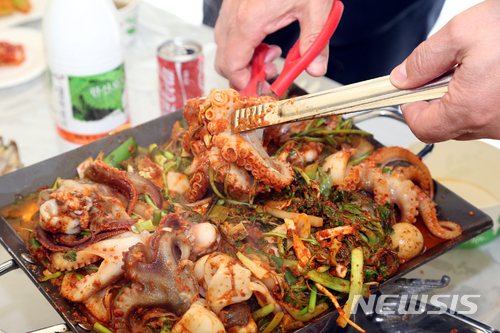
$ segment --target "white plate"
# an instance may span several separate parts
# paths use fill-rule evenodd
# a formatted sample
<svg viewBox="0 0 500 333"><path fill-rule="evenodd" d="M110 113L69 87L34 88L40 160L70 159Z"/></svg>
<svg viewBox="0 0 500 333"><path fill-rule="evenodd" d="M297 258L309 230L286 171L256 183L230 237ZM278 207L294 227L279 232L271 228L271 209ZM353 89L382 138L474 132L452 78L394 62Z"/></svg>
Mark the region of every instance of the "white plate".
<svg viewBox="0 0 500 333"><path fill-rule="evenodd" d="M31 5L31 9L28 13L24 13L16 10L10 15L0 16L0 29L14 26L37 20L42 18L43 11L47 0L30 0Z"/></svg>
<svg viewBox="0 0 500 333"><path fill-rule="evenodd" d="M43 40L41 32L33 29L17 27L6 30L0 30L0 41L4 41L15 44L22 44L25 52L25 59L19 66L4 66L0 67L0 89L10 87L24 83L38 76L44 72L46 68L45 56L43 46Z"/></svg>

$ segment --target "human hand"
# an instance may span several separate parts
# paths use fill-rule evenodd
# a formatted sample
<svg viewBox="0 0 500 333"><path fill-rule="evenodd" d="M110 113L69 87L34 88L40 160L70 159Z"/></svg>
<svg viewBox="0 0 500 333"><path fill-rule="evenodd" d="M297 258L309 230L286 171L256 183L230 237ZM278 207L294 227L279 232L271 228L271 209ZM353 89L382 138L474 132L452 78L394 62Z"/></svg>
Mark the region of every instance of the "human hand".
<svg viewBox="0 0 500 333"><path fill-rule="evenodd" d="M231 86L239 90L245 88L251 79L251 62L255 48L261 43L266 36L298 20L301 28L299 49L301 55L306 52L309 47L320 33L327 19L334 0L295 0L291 1L271 0L224 0L215 27L215 41L218 45L215 62L215 70L230 81ZM306 70L311 76L321 76L326 73L328 54L328 44ZM271 62L281 55L281 49L275 45L268 50L265 62L266 73L268 78L275 76L278 68ZM266 82L262 89L263 93L270 92L269 86Z"/></svg>
<svg viewBox="0 0 500 333"><path fill-rule="evenodd" d="M392 71L390 77L392 84L401 89L408 89L420 86L439 76L456 65L458 66L448 87L448 93L438 100L412 103L402 106L402 111L410 128L419 139L427 143L444 141L449 139L466 140L485 138L500 139L500 51L498 47L500 43L500 0L486 0L454 17L439 31L418 46L406 60Z"/></svg>

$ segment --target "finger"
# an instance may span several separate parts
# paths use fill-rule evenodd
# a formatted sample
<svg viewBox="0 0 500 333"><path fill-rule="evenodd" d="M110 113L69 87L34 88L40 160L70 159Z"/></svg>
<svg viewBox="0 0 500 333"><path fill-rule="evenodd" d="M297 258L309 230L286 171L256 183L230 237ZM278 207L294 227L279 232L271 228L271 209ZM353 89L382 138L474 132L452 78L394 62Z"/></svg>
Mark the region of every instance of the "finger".
<svg viewBox="0 0 500 333"><path fill-rule="evenodd" d="M424 142L429 143L444 141L458 137L464 134L466 126L462 123L465 119L457 119L456 115L449 112L445 112L445 103L441 100L423 101L402 105L401 109L408 125L417 138Z"/></svg>
<svg viewBox="0 0 500 333"><path fill-rule="evenodd" d="M301 32L300 33L299 47L300 55L303 55L317 38L321 32L327 20L333 4L333 0L327 1L308 1L306 7L299 18ZM306 70L310 75L317 76L326 75L328 55L328 42L327 44L316 58L311 63Z"/></svg>
<svg viewBox="0 0 500 333"><path fill-rule="evenodd" d="M269 45L269 49L268 50L265 58L265 62L271 62L275 60L279 57L281 56L282 52L281 48L277 45Z"/></svg>
<svg viewBox="0 0 500 333"><path fill-rule="evenodd" d="M328 58L329 54L329 47L327 44L320 53L309 65L306 69L306 72L310 75L315 77L319 77L325 75L327 71Z"/></svg>
<svg viewBox="0 0 500 333"><path fill-rule="evenodd" d="M266 76L266 80L268 80L276 76L277 76L278 72L277 66L273 63L267 63L265 64Z"/></svg>
<svg viewBox="0 0 500 333"><path fill-rule="evenodd" d="M395 86L401 89L405 89L414 88L422 85L441 75L454 66L460 61L460 51L451 33L452 26L447 25L418 46L403 63L398 66L391 72L390 77L391 83Z"/></svg>
<svg viewBox="0 0 500 333"><path fill-rule="evenodd" d="M264 81L260 89L261 91L260 90L261 95L270 95L272 92L270 87L272 86L266 81Z"/></svg>
<svg viewBox="0 0 500 333"><path fill-rule="evenodd" d="M251 20L232 22L226 21L233 16L228 15L224 15L225 19L218 20L215 27L217 47L215 62L215 68L218 73L229 80L236 89L240 90L247 86L251 78L251 67L250 65L255 49L265 37L265 33L261 31L258 25ZM272 52L277 52L274 48Z"/></svg>

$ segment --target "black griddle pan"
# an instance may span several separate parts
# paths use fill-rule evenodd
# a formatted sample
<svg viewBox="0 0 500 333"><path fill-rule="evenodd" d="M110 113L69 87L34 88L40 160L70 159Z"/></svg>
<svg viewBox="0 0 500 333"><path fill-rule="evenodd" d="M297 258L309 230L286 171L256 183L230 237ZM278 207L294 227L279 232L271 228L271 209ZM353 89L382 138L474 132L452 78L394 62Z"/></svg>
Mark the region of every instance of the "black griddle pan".
<svg viewBox="0 0 500 333"><path fill-rule="evenodd" d="M19 198L35 192L43 186L51 186L59 176L63 179L73 178L77 175L76 168L83 160L89 157L96 157L102 149L105 155L112 151L129 137L133 137L139 146L146 147L152 143L162 143L168 141L174 123L182 118L181 110L165 115L141 125L102 139L71 151L0 177L0 207L13 203ZM415 269L491 228L493 223L490 217L435 181L435 192L434 201L438 204L437 208L440 219L454 221L462 226L463 232L460 237L441 243L413 259L401 265L397 273L378 287L382 287L393 282ZM65 321L69 329L75 332L87 332L91 328L80 320L82 316L79 310L59 294L58 289L49 282L40 283L37 279L43 277L43 266L39 264L32 258L26 245L6 220L0 217L0 241L12 257L12 260L0 265L0 275L16 268L21 268ZM335 322L329 323L333 312L298 331L303 333L337 329ZM289 96L307 94L299 87L294 85L290 88ZM380 147L380 143L374 142Z"/></svg>

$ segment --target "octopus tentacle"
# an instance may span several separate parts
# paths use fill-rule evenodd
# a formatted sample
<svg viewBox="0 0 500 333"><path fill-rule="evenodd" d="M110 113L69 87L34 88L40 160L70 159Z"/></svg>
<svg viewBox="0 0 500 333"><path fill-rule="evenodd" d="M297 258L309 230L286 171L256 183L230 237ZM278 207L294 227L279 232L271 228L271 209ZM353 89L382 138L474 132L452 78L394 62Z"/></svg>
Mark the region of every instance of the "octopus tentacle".
<svg viewBox="0 0 500 333"><path fill-rule="evenodd" d="M404 180L402 174L396 171L391 174L383 173L379 168L370 168L365 164L350 168L349 173L339 185L338 189L351 191L362 190L373 192L375 201L382 205L393 201L400 208L401 214L400 222L404 222L415 223L418 212L418 205L417 194L414 189L414 184L408 180Z"/></svg>
<svg viewBox="0 0 500 333"><path fill-rule="evenodd" d="M454 222L448 221L439 221L437 217L436 207L435 209L436 204L427 196L422 192L421 192L419 196L419 206L420 214L428 230L435 236L442 239L452 239L458 237L462 232L461 226Z"/></svg>
<svg viewBox="0 0 500 333"><path fill-rule="evenodd" d="M383 169L387 164L396 161L404 161L414 165L420 169L424 174L427 179L426 183L430 184L429 185L429 196L432 201L434 193L434 186L432 178L429 170L419 157L414 154L408 150L404 148L400 147L385 147L379 149L367 159L367 163L371 163L374 167L375 166L379 167Z"/></svg>
<svg viewBox="0 0 500 333"><path fill-rule="evenodd" d="M78 254L85 256L97 256L103 259L97 271L80 279L73 273L68 273L63 278L60 290L61 295L67 299L74 302L81 302L86 300L96 292L109 285L120 278L123 274L122 265L123 252L128 250L132 246L138 243L144 242L149 233L145 232L138 234L128 232L93 244L79 251Z"/></svg>
<svg viewBox="0 0 500 333"><path fill-rule="evenodd" d="M50 256L51 264L59 271L70 271L78 269L92 264L102 259L101 257L94 255L90 253L83 253L77 252L76 257L74 261L70 261L64 258L64 252L53 252Z"/></svg>
<svg viewBox="0 0 500 333"><path fill-rule="evenodd" d="M412 182L416 184L425 192L427 196L431 196L432 178L430 181L424 171L412 165L407 167L398 167L397 169L403 174L403 178L407 180L411 180Z"/></svg>
<svg viewBox="0 0 500 333"><path fill-rule="evenodd" d="M126 211L130 216L138 199L138 192L132 181L127 176L125 171L121 171L108 165L98 159L94 164L90 165L85 171L85 175L92 180L108 185L117 189L127 196L128 200L128 205Z"/></svg>
<svg viewBox="0 0 500 333"><path fill-rule="evenodd" d="M221 183L225 183L229 191L237 195L240 193L249 193L251 187L253 183L253 181L246 170L235 163L228 162L222 155L219 149L215 146L210 149L209 154L210 167L211 167L215 175L215 181Z"/></svg>
<svg viewBox="0 0 500 333"><path fill-rule="evenodd" d="M234 110L272 101L273 97L254 97L240 96L235 90L229 89L225 91L215 90L206 98L193 99L188 102L184 111L189 127L189 132L197 134L191 136L190 150L196 156L188 170L191 175L190 188L188 197L190 201L197 201L204 195L208 185L208 177L203 178L202 172L206 176L208 169L198 167L200 157L209 151L210 157L209 164L216 173L216 181L220 183L223 177L226 184L231 193L240 197L244 197L251 193L256 183L263 183L263 186L257 186L265 189L265 185L271 186L278 191L290 184L293 180L294 173L288 162L271 159L253 130L243 134L233 134L230 129L230 124L229 120ZM211 134L202 138L196 136L200 130L206 130ZM196 109L198 113L198 118L193 117ZM187 141L182 145L187 147ZM249 171L248 175L243 169ZM229 177L226 182L225 175ZM192 147L197 146L197 151Z"/></svg>

